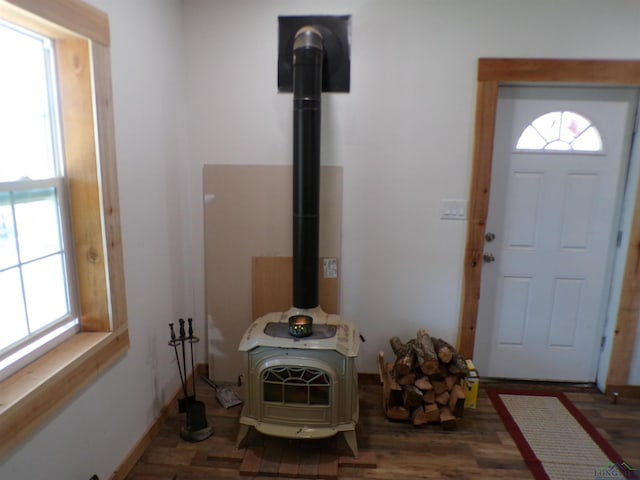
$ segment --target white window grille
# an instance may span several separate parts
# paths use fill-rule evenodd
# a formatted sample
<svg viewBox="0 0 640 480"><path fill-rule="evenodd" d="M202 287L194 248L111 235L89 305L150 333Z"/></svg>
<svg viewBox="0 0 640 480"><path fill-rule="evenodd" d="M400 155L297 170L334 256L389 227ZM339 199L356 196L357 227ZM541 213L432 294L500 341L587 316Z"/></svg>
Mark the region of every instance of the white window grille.
<svg viewBox="0 0 640 480"><path fill-rule="evenodd" d="M516 145L517 150L544 150L567 151L600 152L604 149L600 133L590 120L573 111L553 111L539 116L524 129L519 138Z"/></svg>
<svg viewBox="0 0 640 480"><path fill-rule="evenodd" d="M67 192L60 133L57 90L55 82L53 50L50 40L7 23L0 22L0 64L3 70L0 79L0 379L4 378L80 329L75 305L73 257L71 253Z"/></svg>

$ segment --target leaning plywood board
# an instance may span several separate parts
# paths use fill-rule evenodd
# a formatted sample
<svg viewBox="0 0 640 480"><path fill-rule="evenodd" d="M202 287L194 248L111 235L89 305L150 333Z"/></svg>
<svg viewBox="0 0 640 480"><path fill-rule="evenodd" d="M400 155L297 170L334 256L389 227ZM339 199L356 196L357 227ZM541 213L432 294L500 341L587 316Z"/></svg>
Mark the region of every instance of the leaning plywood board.
<svg viewBox="0 0 640 480"><path fill-rule="evenodd" d="M270 312L286 311L292 306L293 298L293 257L253 257L252 262L252 318L258 318ZM325 276L324 272L323 263L325 259L321 257L319 264L318 300L321 307L327 313L339 314L339 284L338 277ZM338 260L334 258L329 260Z"/></svg>
<svg viewBox="0 0 640 480"><path fill-rule="evenodd" d="M252 312L252 258L269 256L286 257L292 255L292 166L266 165L206 165L203 172L204 202L206 305L208 320L208 350L210 375L217 381L235 381L242 370L242 357L237 348L244 331L254 319ZM341 255L342 167L324 166L321 170L320 209L320 256L340 259Z"/></svg>

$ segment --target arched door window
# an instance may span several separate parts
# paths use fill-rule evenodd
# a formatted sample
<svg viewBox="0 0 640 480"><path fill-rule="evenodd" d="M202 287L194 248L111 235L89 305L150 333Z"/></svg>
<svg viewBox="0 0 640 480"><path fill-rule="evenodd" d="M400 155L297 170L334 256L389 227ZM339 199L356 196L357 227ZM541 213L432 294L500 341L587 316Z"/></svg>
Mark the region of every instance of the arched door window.
<svg viewBox="0 0 640 480"><path fill-rule="evenodd" d="M555 111L544 114L537 118L523 130L516 144L516 150L543 150L566 151L599 152L603 150L602 138L599 132L590 120L575 112L569 111Z"/></svg>

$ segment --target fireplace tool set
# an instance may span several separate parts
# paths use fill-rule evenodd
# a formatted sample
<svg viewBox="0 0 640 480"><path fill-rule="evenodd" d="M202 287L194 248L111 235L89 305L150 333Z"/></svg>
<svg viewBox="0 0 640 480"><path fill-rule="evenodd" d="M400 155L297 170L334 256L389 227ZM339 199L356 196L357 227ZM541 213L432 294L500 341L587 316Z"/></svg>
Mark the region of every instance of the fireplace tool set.
<svg viewBox="0 0 640 480"><path fill-rule="evenodd" d="M192 318L187 319L188 326L185 332L185 320L180 317L178 335L176 335L173 323L169 323L171 340L167 344L174 349L180 377L182 385L183 397L178 402L179 412L187 414L185 423L181 429L180 436L185 440L191 442L198 442L209 438L212 434L212 429L208 426L204 403L200 401L196 400L196 392L194 360L194 349L193 344L198 343L200 339L193 334ZM189 347L192 377L192 394L189 394L187 371L187 343ZM181 353L181 359L180 361L179 349Z"/></svg>

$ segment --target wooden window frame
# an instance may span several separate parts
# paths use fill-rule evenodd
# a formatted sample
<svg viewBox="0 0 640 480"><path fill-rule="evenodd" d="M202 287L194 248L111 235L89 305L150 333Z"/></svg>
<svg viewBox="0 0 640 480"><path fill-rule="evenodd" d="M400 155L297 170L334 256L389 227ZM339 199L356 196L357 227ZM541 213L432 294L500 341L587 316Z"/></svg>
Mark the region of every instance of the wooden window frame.
<svg viewBox="0 0 640 480"><path fill-rule="evenodd" d="M56 58L66 174L68 181L79 303L80 332L0 383L0 457L21 443L47 419L123 355L129 346L115 151L115 142L110 71L110 41L108 17L101 11L79 0L0 0L0 17L53 39Z"/></svg>
<svg viewBox="0 0 640 480"><path fill-rule="evenodd" d="M467 232L463 271L463 277L458 342L460 353L467 358L473 357L480 290L485 228L488 213L496 113L499 86L517 84L530 85L543 84L632 86L640 87L640 61L610 60L515 59L481 58L478 64L475 131L469 201ZM609 371L605 383L608 390L615 387L628 385L640 312L640 269L636 267L640 262L640 193L635 200L629 246L626 256L620 302L617 314Z"/></svg>

